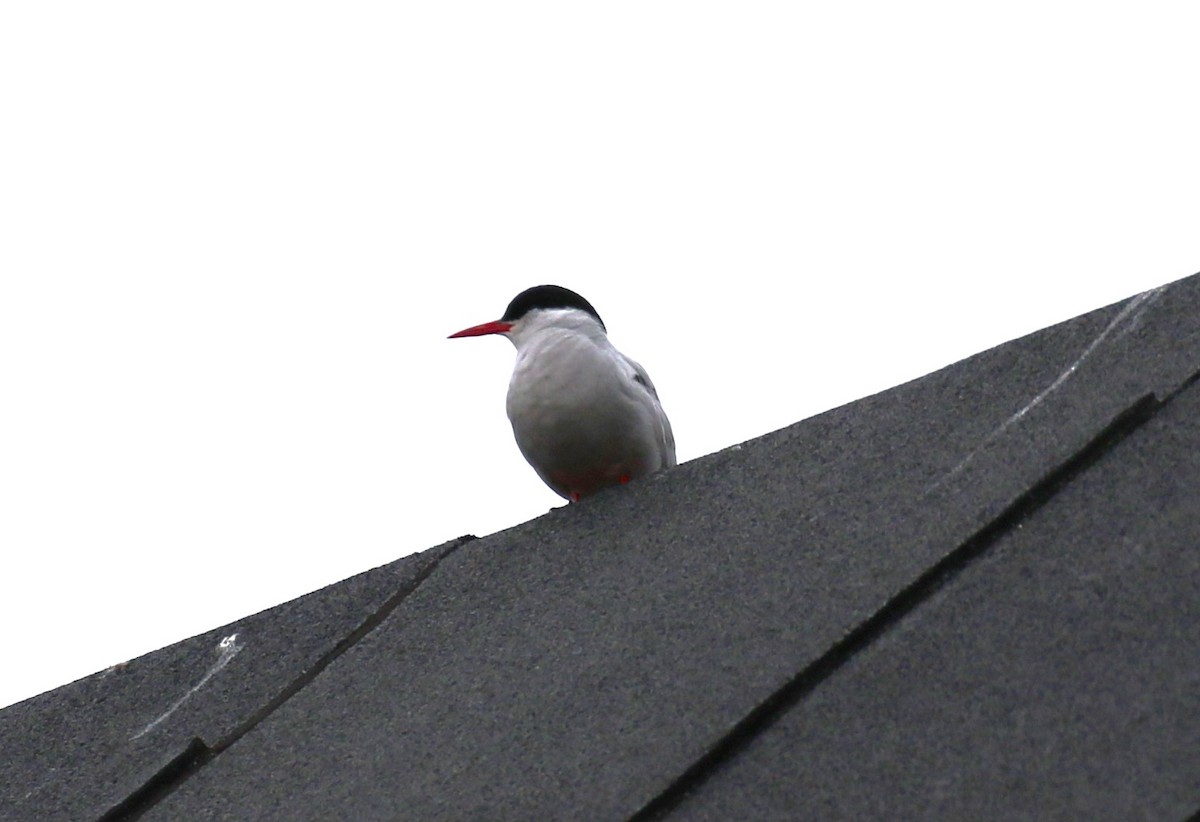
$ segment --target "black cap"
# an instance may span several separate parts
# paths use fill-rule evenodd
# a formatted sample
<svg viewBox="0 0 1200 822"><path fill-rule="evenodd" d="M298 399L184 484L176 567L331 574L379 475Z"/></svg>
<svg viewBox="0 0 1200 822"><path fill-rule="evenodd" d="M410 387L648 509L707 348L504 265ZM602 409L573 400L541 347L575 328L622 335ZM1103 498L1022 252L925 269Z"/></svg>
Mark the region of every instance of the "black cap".
<svg viewBox="0 0 1200 822"><path fill-rule="evenodd" d="M515 322L532 310L541 309L571 308L583 311L595 318L602 328L606 329L598 313L586 299L571 290L555 285L539 285L528 289L517 295L510 303L501 319L504 322Z"/></svg>

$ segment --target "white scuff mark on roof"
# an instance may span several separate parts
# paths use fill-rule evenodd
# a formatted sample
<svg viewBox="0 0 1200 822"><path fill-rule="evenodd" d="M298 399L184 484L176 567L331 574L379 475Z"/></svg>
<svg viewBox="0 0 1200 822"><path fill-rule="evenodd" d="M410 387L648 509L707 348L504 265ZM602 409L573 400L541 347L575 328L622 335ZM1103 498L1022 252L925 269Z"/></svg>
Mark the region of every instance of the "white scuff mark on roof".
<svg viewBox="0 0 1200 822"><path fill-rule="evenodd" d="M1136 296L1131 302L1131 306L1126 308L1136 308L1136 310L1114 338L1114 342L1123 338L1138 328L1142 318L1148 309L1164 294L1171 284L1167 284L1144 292ZM1132 303L1138 303L1134 307Z"/></svg>
<svg viewBox="0 0 1200 822"><path fill-rule="evenodd" d="M171 716L176 711L188 700L201 689L245 647L237 641L239 635L235 633L222 639L218 645L218 659L205 673L200 680L171 705L167 710L131 738L136 740L148 733Z"/></svg>
<svg viewBox="0 0 1200 822"><path fill-rule="evenodd" d="M1022 408L1003 422L950 471L930 486L927 491L931 491L962 472L978 453L997 439L1065 384L1110 335L1124 323L1129 322L1115 339L1120 339L1137 327L1145 311L1159 299L1169 286L1165 285L1138 294L1128 302L1070 366L1057 376L1054 381L1034 397Z"/></svg>

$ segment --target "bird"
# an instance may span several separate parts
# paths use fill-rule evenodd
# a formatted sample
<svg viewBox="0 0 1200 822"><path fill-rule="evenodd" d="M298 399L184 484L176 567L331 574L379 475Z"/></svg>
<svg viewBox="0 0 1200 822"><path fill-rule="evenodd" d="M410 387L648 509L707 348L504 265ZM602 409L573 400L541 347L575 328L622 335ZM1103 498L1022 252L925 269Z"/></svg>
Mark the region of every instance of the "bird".
<svg viewBox="0 0 1200 822"><path fill-rule="evenodd" d="M674 435L653 383L643 367L616 349L608 338L606 326L592 304L575 292L557 285L538 285L525 290L512 299L500 319L470 327L450 335L449 339L493 335L505 336L516 348L516 360L507 392L506 409L519 450L545 484L571 503L602 490L676 465Z"/></svg>

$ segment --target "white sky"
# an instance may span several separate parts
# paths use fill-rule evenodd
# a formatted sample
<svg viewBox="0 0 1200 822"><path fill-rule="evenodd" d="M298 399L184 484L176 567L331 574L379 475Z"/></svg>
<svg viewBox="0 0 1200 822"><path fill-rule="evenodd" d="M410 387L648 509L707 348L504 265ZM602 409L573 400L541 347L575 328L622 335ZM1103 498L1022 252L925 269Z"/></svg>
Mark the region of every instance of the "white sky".
<svg viewBox="0 0 1200 822"><path fill-rule="evenodd" d="M1200 167L1196 4L1021 3L689 3L5 3L0 14L0 624L5 625L1 706L462 534L488 535L560 504L519 457L503 409L513 348L501 338L445 341L447 333L500 316L509 299L528 285L557 282L585 294L604 316L614 342L653 374L685 462L913 378L986 348L1200 269Z"/></svg>

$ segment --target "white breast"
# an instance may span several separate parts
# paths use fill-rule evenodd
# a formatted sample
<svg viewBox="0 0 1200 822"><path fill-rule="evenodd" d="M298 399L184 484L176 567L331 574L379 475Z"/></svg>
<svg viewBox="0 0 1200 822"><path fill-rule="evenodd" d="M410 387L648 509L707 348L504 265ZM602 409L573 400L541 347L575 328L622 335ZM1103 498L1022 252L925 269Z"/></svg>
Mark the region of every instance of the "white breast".
<svg viewBox="0 0 1200 822"><path fill-rule="evenodd" d="M674 445L669 424L645 371L615 349L600 329L549 326L531 330L517 341L518 355L508 391L507 409L519 449L548 486L567 499L578 499L604 487L633 479L675 464Z"/></svg>

